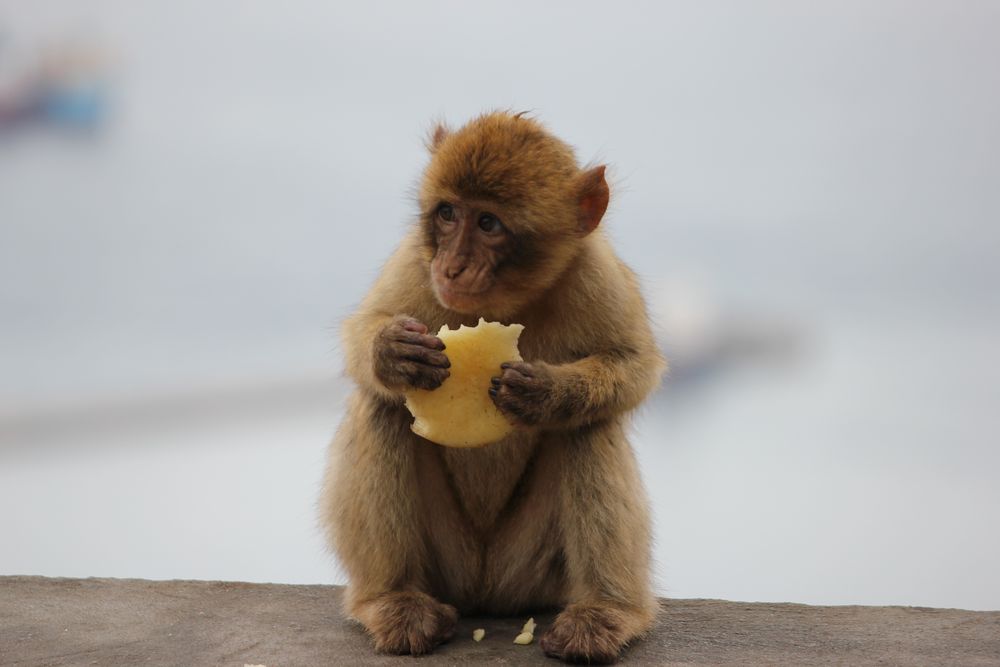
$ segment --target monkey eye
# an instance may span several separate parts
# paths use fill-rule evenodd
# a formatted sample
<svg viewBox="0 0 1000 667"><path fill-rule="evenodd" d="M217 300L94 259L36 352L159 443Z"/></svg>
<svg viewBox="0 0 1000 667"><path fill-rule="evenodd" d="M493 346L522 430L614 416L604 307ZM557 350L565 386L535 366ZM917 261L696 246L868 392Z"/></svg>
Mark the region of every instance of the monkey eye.
<svg viewBox="0 0 1000 667"><path fill-rule="evenodd" d="M502 229L502 225L499 219L495 215L488 213L483 213L478 220L478 225L481 230L487 233L494 234L500 232Z"/></svg>
<svg viewBox="0 0 1000 667"><path fill-rule="evenodd" d="M455 215L454 208L450 204L442 203L437 210L437 214L439 218L447 222L455 222Z"/></svg>

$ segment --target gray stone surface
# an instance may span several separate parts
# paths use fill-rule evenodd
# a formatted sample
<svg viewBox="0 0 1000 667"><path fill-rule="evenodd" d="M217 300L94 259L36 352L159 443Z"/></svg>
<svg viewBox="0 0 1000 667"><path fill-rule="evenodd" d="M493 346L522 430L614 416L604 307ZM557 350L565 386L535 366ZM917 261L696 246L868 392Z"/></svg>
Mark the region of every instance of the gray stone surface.
<svg viewBox="0 0 1000 667"><path fill-rule="evenodd" d="M526 618L462 619L456 638L429 657L418 658L375 655L363 630L339 616L341 588L216 582L0 577L0 665L37 667L71 665L131 666L140 665L175 666L260 664L275 667L331 665L441 665L478 664L503 665L557 665L545 657L537 645L517 646L511 643ZM755 604L708 600L665 600L657 627L649 638L633 645L621 663L640 665L1000 665L1000 613L901 607L818 607L790 604ZM473 628L486 628L486 638L479 644L471 640ZM552 620L551 614L539 614L538 636Z"/></svg>

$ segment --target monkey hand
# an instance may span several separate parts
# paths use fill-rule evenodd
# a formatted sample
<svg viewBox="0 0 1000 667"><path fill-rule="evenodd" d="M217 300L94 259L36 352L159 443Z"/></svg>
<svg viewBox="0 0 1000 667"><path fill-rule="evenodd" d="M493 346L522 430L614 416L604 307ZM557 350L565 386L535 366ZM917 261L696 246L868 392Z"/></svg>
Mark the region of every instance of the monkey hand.
<svg viewBox="0 0 1000 667"><path fill-rule="evenodd" d="M396 317L378 333L374 342L374 368L376 377L387 387L394 389L418 388L432 390L440 386L449 375L450 361L443 352L445 345L438 337L427 334L428 327L412 317L401 315Z"/></svg>
<svg viewBox="0 0 1000 667"><path fill-rule="evenodd" d="M557 377L551 366L544 363L506 362L501 365L501 376L491 378L490 396L499 410L517 423L527 426L535 426L542 425L552 420L556 411L554 406L557 386Z"/></svg>

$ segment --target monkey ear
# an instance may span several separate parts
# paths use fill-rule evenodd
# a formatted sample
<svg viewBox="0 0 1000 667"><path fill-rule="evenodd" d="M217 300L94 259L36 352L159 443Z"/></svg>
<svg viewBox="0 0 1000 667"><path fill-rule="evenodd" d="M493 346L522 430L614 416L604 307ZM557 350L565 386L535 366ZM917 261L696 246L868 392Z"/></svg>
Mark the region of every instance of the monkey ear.
<svg viewBox="0 0 1000 667"><path fill-rule="evenodd" d="M609 203L610 193L605 177L606 165L601 165L584 171L580 178L578 194L579 209L578 214L578 229L582 236L588 235L597 227L606 211Z"/></svg>
<svg viewBox="0 0 1000 667"><path fill-rule="evenodd" d="M425 144L427 148L432 154L436 152L444 140L451 132L443 122L437 122L429 134Z"/></svg>

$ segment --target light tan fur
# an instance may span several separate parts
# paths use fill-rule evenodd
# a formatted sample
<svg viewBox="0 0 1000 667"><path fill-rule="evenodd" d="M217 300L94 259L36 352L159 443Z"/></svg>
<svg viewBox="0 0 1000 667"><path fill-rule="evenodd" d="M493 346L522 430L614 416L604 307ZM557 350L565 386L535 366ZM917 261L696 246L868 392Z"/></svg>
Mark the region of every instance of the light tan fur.
<svg viewBox="0 0 1000 667"><path fill-rule="evenodd" d="M566 607L540 642L546 653L569 660L612 661L630 640L650 627L656 608L650 581L650 521L642 482L626 432L629 414L657 384L665 366L652 335L635 276L615 254L601 229L574 233L577 211L572 192L582 173L568 148L530 119L502 113L483 116L453 135L440 127L431 139L432 160L420 193L423 216L457 173L470 166L461 157L477 150L496 160L497 170L483 180L509 191L475 193L503 200L503 215L517 235L516 220L530 220L533 242L550 244L541 263L513 276L480 312L461 314L445 308L435 296L429 264L435 253L423 222L415 224L390 259L364 301L342 329L348 371L358 386L331 449L321 504L323 524L350 580L346 611L366 626L380 651L423 654L454 633L455 611L512 614L543 607ZM525 324L519 347L524 358L551 379L547 400L555 407L540 424L522 428L503 441L480 449L447 449L413 435L401 391L380 381L374 365L379 335L400 315L411 316L435 332L441 325L474 325L479 316ZM523 156L518 132L529 134L539 147ZM547 159L542 180L530 161Z"/></svg>

